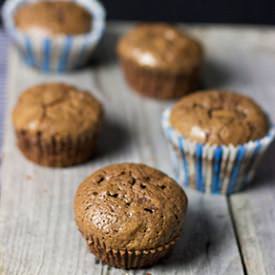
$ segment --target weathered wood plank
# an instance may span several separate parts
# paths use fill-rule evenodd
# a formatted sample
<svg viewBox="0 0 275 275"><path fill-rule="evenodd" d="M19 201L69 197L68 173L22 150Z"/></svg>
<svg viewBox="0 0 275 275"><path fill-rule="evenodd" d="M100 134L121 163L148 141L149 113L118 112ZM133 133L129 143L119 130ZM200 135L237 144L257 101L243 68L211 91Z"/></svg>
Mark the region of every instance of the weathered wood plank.
<svg viewBox="0 0 275 275"><path fill-rule="evenodd" d="M275 121L275 112L274 108L275 96L275 81L274 77L275 65L275 31L270 28L259 28L221 29L218 31L214 28L208 29L207 36L203 37L206 42L208 54L215 62L214 70L205 68L205 81L208 86L219 86L241 91L246 94L256 99L265 109L270 115L273 122ZM258 175L253 185L244 192L231 197L230 202L243 257L246 268L248 274L254 275L263 274L270 275L275 274L275 254L274 250L275 244L275 213L274 209L275 203L275 184L274 186L275 174L274 158L275 152L275 145L273 144L266 157L262 162ZM199 29L197 34L201 35Z"/></svg>
<svg viewBox="0 0 275 275"><path fill-rule="evenodd" d="M248 274L255 275L261 274L266 275L271 275L275 274L275 209L275 168L274 164L275 148L274 142L263 161L253 185L245 192L232 196L230 200L237 231L241 245L241 249ZM247 94L251 95L264 106L271 116L274 123L275 119L275 111L274 107L275 99L275 80L274 76L275 66L275 31L261 29L256 32L251 31L249 32L242 31L231 35L232 41L247 41L238 45L232 45L231 52L227 58L233 58L233 52L238 52L237 56L240 64L238 70L240 77L234 84L238 87L242 88Z"/></svg>
<svg viewBox="0 0 275 275"><path fill-rule="evenodd" d="M17 55L11 50L8 89L9 104L4 142L4 156L2 170L1 212L0 225L0 242L1 246L0 265L4 274L24 274L28 275L47 274L127 274L125 271L106 267L96 262L94 257L88 252L84 242L77 231L73 220L72 201L74 193L80 181L87 175L96 169L111 162L131 161L147 163L163 170L171 175L172 169L166 143L162 134L160 124L160 112L169 104L146 99L130 92L113 57L114 41L118 33L124 30L126 26L116 25L110 29L103 51L105 58L101 58L97 64L84 71L61 76L50 75L46 76L27 68L19 62ZM52 81L63 80L93 91L105 102L106 116L106 126L102 134L98 156L87 164L65 169L52 169L39 167L25 160L14 146L14 138L10 118L11 109L21 91L28 86L43 81ZM231 274L243 274L240 257L225 197L207 196L188 190L190 205L183 236L172 255L156 266L147 270L127 272L129 274L181 274ZM195 29L195 33L208 43L214 32L220 33L220 30Z"/></svg>

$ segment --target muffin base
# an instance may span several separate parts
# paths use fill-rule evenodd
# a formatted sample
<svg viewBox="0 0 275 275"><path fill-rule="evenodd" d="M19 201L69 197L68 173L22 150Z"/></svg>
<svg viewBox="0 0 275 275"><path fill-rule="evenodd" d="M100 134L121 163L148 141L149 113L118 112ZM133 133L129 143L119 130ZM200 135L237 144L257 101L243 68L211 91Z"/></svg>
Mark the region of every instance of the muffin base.
<svg viewBox="0 0 275 275"><path fill-rule="evenodd" d="M30 135L23 131L16 132L17 141L17 145L20 150L27 159L36 163L44 166L57 167L65 167L81 163L86 161L90 159L94 152L96 143L97 133L84 136L77 139L73 139L69 136L65 138L58 139L53 135L50 140L46 142L43 138L41 134L34 135Z"/></svg>
<svg viewBox="0 0 275 275"><path fill-rule="evenodd" d="M134 90L143 95L154 98L163 99L168 99L177 98L185 95L191 92L196 89L199 85L199 68L194 69L194 70L187 74L170 74L162 72L158 72L141 67L127 60L122 59L121 64L124 74L125 78L128 83Z"/></svg>
<svg viewBox="0 0 275 275"><path fill-rule="evenodd" d="M101 261L105 264L118 268L129 269L134 269L146 267L151 266L169 253L175 245L176 241L178 237L166 244L158 247L154 249L146 250L138 250L134 251L124 250L118 250L107 248L104 242L99 241L101 240L90 238L87 239L87 243L90 251Z"/></svg>

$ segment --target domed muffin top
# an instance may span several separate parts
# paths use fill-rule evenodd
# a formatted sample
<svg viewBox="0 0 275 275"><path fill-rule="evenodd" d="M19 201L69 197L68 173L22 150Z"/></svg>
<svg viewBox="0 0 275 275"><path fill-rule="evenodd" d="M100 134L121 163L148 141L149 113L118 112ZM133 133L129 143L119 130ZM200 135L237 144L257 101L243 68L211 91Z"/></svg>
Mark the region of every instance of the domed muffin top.
<svg viewBox="0 0 275 275"><path fill-rule="evenodd" d="M230 92L212 90L214 91L207 91L197 92L182 98L172 109L170 117L171 125L186 138L193 141L205 144L226 145L238 145L261 138L267 133L269 125L267 117L260 107L249 97Z"/></svg>
<svg viewBox="0 0 275 275"><path fill-rule="evenodd" d="M44 139L53 137L54 135L56 138L69 136L73 138L83 134L88 134L93 132L97 127L100 122L102 114L102 107L98 100L88 92L79 90L73 86L61 83L46 83L44 84L36 85L26 90L19 98L13 112L13 120L16 131L27 131L36 135L41 134Z"/></svg>
<svg viewBox="0 0 275 275"><path fill-rule="evenodd" d="M182 73L191 71L200 65L202 57L202 50L200 44L186 34L167 24L157 23L152 23L150 24L143 24L136 27L127 34L119 41L118 48L118 53L121 57L145 67L173 73Z"/></svg>
<svg viewBox="0 0 275 275"><path fill-rule="evenodd" d="M183 219L187 206L187 199L185 194L176 182L163 173L157 170L142 164L137 164L125 163L123 164L115 164L99 170L86 179L78 188L75 199L75 213L76 221L81 232L88 240L90 236L104 242L107 247L113 249L139 250L156 248L173 240L179 235Z"/></svg>
<svg viewBox="0 0 275 275"><path fill-rule="evenodd" d="M15 15L15 23L18 28L22 31L35 34L35 33L39 33L47 35L75 35L87 33L91 30L91 20L92 22L91 14L83 7L76 3L69 1L40 1L32 3L26 4L19 8Z"/></svg>

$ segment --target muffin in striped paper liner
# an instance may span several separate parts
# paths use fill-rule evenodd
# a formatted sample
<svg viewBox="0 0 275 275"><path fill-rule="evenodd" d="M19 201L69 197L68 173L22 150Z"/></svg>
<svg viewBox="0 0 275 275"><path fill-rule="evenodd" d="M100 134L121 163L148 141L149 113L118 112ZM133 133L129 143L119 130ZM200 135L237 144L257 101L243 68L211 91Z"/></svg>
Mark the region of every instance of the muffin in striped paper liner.
<svg viewBox="0 0 275 275"><path fill-rule="evenodd" d="M171 123L171 108L167 108L162 115L162 124L165 135L169 142L174 165L176 170L177 180L184 186L192 188L202 192L217 194L230 194L242 190L252 180L259 162L263 156L268 147L274 139L275 131L274 126L270 124L268 129L264 136L260 138L246 142L242 144L210 144L196 141L183 136ZM232 132L231 135L237 134Z"/></svg>
<svg viewBox="0 0 275 275"><path fill-rule="evenodd" d="M83 7L91 16L91 25L88 32L72 34L60 33L47 33L41 30L23 31L16 25L15 17L18 10L26 5L42 1L20 0L16 0L12 1L6 1L2 10L2 16L5 29L17 48L24 61L29 65L45 72L57 72L61 73L67 71L79 68L87 62L103 34L105 27L105 11L103 6L96 0L71 0L70 2L76 3L79 7ZM44 1L47 2L54 2L52 1Z"/></svg>

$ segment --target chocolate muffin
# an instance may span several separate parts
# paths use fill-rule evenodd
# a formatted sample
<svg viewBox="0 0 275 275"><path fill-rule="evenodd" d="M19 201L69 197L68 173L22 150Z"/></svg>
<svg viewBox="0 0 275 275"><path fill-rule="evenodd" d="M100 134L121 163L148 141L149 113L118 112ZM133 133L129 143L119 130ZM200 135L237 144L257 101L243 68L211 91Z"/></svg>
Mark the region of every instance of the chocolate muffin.
<svg viewBox="0 0 275 275"><path fill-rule="evenodd" d="M75 35L82 34L90 32L92 19L91 15L85 8L74 2L68 1L40 1L32 3L26 4L18 9L15 15L15 24L21 31L35 34L36 33L42 33L48 35Z"/></svg>
<svg viewBox="0 0 275 275"><path fill-rule="evenodd" d="M125 163L108 166L97 171L82 182L79 187L76 193L74 206L76 222L80 231L87 242L90 250L102 261L109 265L121 268L139 268L151 265L167 254L171 250L180 234L187 206L187 198L182 189L178 186L176 182L163 173L155 169L142 164Z"/></svg>
<svg viewBox="0 0 275 275"><path fill-rule="evenodd" d="M202 62L202 49L199 43L188 35L167 24L159 23L152 23L150 24L143 24L136 27L123 37L118 44L117 51L120 58L125 77L129 84L133 89L146 96L162 99L174 98L182 96L192 91L198 86L200 70Z"/></svg>
<svg viewBox="0 0 275 275"><path fill-rule="evenodd" d="M180 183L185 186L189 186L202 192L218 194L230 194L241 190L252 180L259 162L264 153L274 138L274 130L270 125L269 120L263 110L250 98L246 96L230 92L213 90L211 91L197 92L182 98L173 108L169 108L164 112L162 122L165 133L173 152L175 153L177 177Z"/></svg>
<svg viewBox="0 0 275 275"><path fill-rule="evenodd" d="M13 122L17 140L17 144L22 153L30 160L42 165L57 167L58 166L67 166L83 162L87 160L92 156L100 127L102 118L102 107L98 100L88 92L80 90L73 86L61 83L48 83L35 86L28 89L20 96L13 112Z"/></svg>
<svg viewBox="0 0 275 275"><path fill-rule="evenodd" d="M79 69L90 60L90 58L103 35L106 19L106 14L103 5L97 0L90 1L74 0L66 1L60 0L54 1L50 0L36 1L17 0L15 1L6 1L3 6L3 23L7 33L18 50L19 54L27 65L43 71L45 73L53 72L58 73Z"/></svg>
<svg viewBox="0 0 275 275"><path fill-rule="evenodd" d="M173 108L171 112L171 125L181 133L184 137L193 141L205 144L226 145L232 144L233 145L243 144L247 142L261 138L266 135L269 127L267 117L260 107L250 98L239 94L222 91L208 91L206 92L199 92L182 98Z"/></svg>

